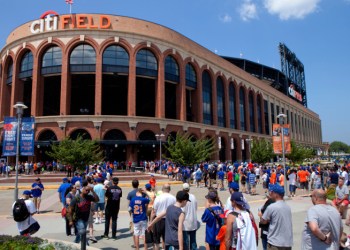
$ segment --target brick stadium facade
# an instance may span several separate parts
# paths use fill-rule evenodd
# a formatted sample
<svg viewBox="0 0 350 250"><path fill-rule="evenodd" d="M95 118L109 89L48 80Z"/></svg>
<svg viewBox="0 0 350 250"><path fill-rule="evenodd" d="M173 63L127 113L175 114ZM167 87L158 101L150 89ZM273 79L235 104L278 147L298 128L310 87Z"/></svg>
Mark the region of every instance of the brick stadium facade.
<svg viewBox="0 0 350 250"><path fill-rule="evenodd" d="M84 14L65 15L49 12L42 15L40 19L23 24L11 32L1 53L0 120L7 116L15 116L14 104L20 100L29 107L25 111L25 116L34 116L36 120L35 136L36 150L34 160L46 160L45 150L50 150L50 143L61 140L68 136L75 137L81 133L87 138L99 140L104 149L107 160L126 160L134 161L159 159L160 143L156 134L164 134L163 142L169 136L181 132L187 132L197 138L212 137L221 142L220 149L212 159L237 161L249 159L249 138L271 138L272 123L277 122L277 114L284 111L288 116L288 121L291 125L291 138L300 143L317 148L322 147L321 123L319 115L255 77L182 35L161 25L133 18L112 15Z"/></svg>

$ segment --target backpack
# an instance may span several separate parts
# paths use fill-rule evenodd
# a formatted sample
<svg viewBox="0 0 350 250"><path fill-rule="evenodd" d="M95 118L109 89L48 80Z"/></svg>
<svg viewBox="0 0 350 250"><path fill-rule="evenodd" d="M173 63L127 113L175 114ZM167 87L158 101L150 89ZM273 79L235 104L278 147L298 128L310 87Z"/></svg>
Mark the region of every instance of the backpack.
<svg viewBox="0 0 350 250"><path fill-rule="evenodd" d="M13 217L16 222L21 222L27 219L30 215L30 214L26 205L24 199L17 199L13 207Z"/></svg>
<svg viewBox="0 0 350 250"><path fill-rule="evenodd" d="M208 207L208 209L212 214L215 218L219 226L219 230L223 225L223 219L218 216L211 207Z"/></svg>
<svg viewBox="0 0 350 250"><path fill-rule="evenodd" d="M258 228L255 222L254 218L250 212L249 210L245 210L249 213L249 215L252 225L253 229L254 229L256 241L256 245L258 246L259 238L259 233ZM240 216L239 215L239 213L235 211L231 212L231 214L232 214L236 217Z"/></svg>

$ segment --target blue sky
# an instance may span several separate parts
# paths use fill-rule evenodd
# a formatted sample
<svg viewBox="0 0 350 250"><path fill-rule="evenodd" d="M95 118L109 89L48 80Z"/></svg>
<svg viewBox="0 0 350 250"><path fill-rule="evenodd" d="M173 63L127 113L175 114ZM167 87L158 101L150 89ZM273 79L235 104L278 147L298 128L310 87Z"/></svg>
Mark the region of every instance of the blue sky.
<svg viewBox="0 0 350 250"><path fill-rule="evenodd" d="M322 122L323 141L330 142L337 140L350 144L350 116L348 111L350 95L350 78L346 76L350 71L350 0L180 0L174 1L162 0L130 0L126 1L114 0L75 0L72 9L76 13L104 13L134 17L154 22L175 30L214 52L221 55L244 58L280 69L280 60L277 47L279 42L283 42L296 54L300 61L304 64L309 108L319 114ZM4 46L7 37L14 28L30 20L38 19L41 14L48 10L54 10L60 14L69 13L69 7L64 0L13 0L11 1L0 1L2 5L0 19L0 47Z"/></svg>

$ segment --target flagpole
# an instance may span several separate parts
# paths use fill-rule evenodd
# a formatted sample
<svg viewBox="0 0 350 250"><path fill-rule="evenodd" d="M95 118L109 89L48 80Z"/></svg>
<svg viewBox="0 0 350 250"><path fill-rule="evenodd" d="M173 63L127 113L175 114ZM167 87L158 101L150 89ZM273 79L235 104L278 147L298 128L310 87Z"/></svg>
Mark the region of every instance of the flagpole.
<svg viewBox="0 0 350 250"><path fill-rule="evenodd" d="M70 5L70 15L72 12L72 4L68 4Z"/></svg>

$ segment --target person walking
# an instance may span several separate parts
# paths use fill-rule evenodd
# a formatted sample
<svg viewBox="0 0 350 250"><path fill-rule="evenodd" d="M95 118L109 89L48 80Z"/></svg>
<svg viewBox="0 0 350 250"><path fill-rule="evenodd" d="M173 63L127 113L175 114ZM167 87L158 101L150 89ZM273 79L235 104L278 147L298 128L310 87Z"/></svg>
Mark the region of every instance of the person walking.
<svg viewBox="0 0 350 250"><path fill-rule="evenodd" d="M34 204L29 198L33 197L31 191L27 190L26 190L22 192L22 196L19 200L24 200L24 204L27 208L28 213L28 217L23 220L19 221L17 221L17 227L19 231L20 235L27 236L33 235L34 234L40 229L40 225L39 224L32 216L36 213L36 209ZM14 202L13 207L12 205L14 219L16 220L17 217L16 214L21 213L22 209L18 205L21 201L17 200L19 201ZM22 213L21 216L23 215Z"/></svg>
<svg viewBox="0 0 350 250"><path fill-rule="evenodd" d="M62 208L65 207L66 201L65 203L65 198L66 190L72 185L69 182L68 178L63 178L62 181L63 182L58 189L59 202L60 201L62 205Z"/></svg>
<svg viewBox="0 0 350 250"><path fill-rule="evenodd" d="M31 190L33 198L33 201L37 211L37 214L41 213L40 212L40 205L41 201L42 191L44 191L44 187L42 183L40 178L37 178L35 182L32 184L32 188Z"/></svg>
<svg viewBox="0 0 350 250"><path fill-rule="evenodd" d="M68 208L67 214L70 227L75 223L76 228L78 231L74 242L79 243L80 241L88 243L86 239L86 231L91 210L91 202L98 202L99 198L92 187L87 185L82 188L82 193L78 196L76 196L72 199Z"/></svg>
<svg viewBox="0 0 350 250"><path fill-rule="evenodd" d="M269 229L267 238L268 240L268 250L291 250L293 245L292 218L291 208L287 205L283 199L284 193L284 189L280 185L276 184L270 187L270 196L274 203L268 206L263 214L260 214L260 224L269 224Z"/></svg>
<svg viewBox="0 0 350 250"><path fill-rule="evenodd" d="M302 234L301 250L311 250L315 249L320 250L324 250L339 249L339 244L343 229L342 221L338 211L333 207L327 203L327 199L325 191L321 189L315 189L311 195L311 199L314 206L308 209L304 227Z"/></svg>
<svg viewBox="0 0 350 250"><path fill-rule="evenodd" d="M184 247L186 250L190 249L191 250L197 250L196 234L197 228L198 230L197 215L197 208L198 208L196 196L190 193L190 187L188 183L184 183L183 186L183 191L189 194L189 200L192 202L187 202L186 205L183 209L183 210L185 214L185 219L183 225L183 235Z"/></svg>
<svg viewBox="0 0 350 250"><path fill-rule="evenodd" d="M105 207L105 199L106 189L104 185L103 184L103 179L101 178L97 178L97 185L94 186L94 192L98 195L99 199L99 201L95 203L95 224L99 224L102 223L103 214Z"/></svg>
<svg viewBox="0 0 350 250"><path fill-rule="evenodd" d="M244 198L242 193L238 192L234 192L231 196L231 199L233 210L234 211L227 215L226 232L225 238L226 244L226 249L245 250L257 250L257 244L255 235L255 231L250 217L250 213L245 209L245 203Z"/></svg>
<svg viewBox="0 0 350 250"><path fill-rule="evenodd" d="M118 186L119 180L119 178L115 177L112 180L112 186L108 187L106 191L105 195L107 199L107 204L105 210L105 227L104 234L100 237L104 238L108 238L110 225L110 220L112 220L112 237L113 239L117 239L116 235L117 231L117 221L120 208L120 200L122 196L122 189Z"/></svg>

